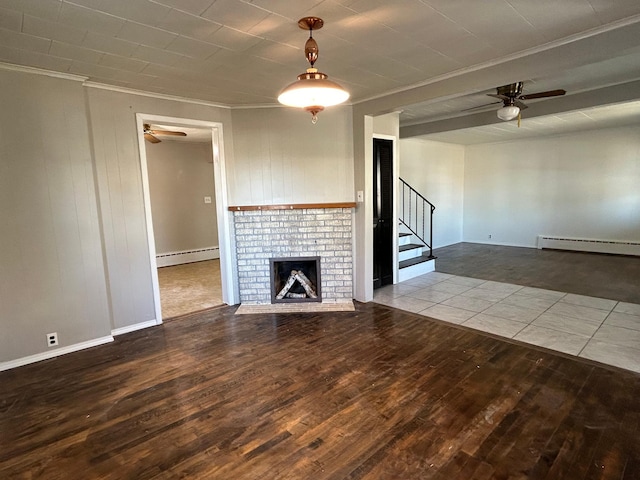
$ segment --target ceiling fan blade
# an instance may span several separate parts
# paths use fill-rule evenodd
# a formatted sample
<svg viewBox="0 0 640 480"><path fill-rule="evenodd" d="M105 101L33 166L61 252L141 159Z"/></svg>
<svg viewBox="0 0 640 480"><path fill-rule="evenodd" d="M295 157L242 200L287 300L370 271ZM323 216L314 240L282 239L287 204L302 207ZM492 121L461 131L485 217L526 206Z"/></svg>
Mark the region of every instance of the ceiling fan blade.
<svg viewBox="0 0 640 480"><path fill-rule="evenodd" d="M186 136L188 135L184 132L175 131L161 130L150 130L151 133L155 135L161 135L180 136Z"/></svg>
<svg viewBox="0 0 640 480"><path fill-rule="evenodd" d="M563 89L554 90L529 94L521 95L517 98L524 100L536 99L541 98L559 96L565 95L566 91Z"/></svg>
<svg viewBox="0 0 640 480"><path fill-rule="evenodd" d="M478 109L486 108L490 106L495 105L502 103L503 102L490 102L492 103L485 104L478 106L473 107L461 110L461 112L470 111Z"/></svg>
<svg viewBox="0 0 640 480"><path fill-rule="evenodd" d="M523 110L529 107L524 103L517 99L514 100L514 105L520 108L520 110Z"/></svg>
<svg viewBox="0 0 640 480"><path fill-rule="evenodd" d="M151 134L145 132L144 135L145 140L149 141L151 143L160 143L161 141Z"/></svg>
<svg viewBox="0 0 640 480"><path fill-rule="evenodd" d="M510 97L505 95L488 93L486 95L497 98L503 100L509 100L510 98Z"/></svg>

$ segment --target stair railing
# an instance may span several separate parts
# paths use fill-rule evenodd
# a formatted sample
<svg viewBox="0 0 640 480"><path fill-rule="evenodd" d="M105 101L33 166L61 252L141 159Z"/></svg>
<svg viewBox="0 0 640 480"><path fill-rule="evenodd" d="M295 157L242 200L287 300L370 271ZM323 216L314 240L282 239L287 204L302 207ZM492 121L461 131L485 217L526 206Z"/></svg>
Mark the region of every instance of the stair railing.
<svg viewBox="0 0 640 480"><path fill-rule="evenodd" d="M429 248L429 257L433 259L433 213L436 207L400 177L401 187L401 193L402 197L401 202L400 222L404 225ZM427 239L427 230L428 232L428 242Z"/></svg>

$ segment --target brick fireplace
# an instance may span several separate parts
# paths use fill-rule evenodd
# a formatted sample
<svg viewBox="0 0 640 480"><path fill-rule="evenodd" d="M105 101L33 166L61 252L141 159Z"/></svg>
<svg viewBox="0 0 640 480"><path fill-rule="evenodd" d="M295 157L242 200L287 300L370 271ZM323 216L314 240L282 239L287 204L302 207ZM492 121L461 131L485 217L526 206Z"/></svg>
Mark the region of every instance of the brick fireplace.
<svg viewBox="0 0 640 480"><path fill-rule="evenodd" d="M249 207L230 207L234 214L234 219L240 300L242 304L272 304L271 268L270 259L277 258L281 260L286 258L319 257L320 261L321 271L318 277L321 283L318 288L322 293L322 303L347 303L352 301L353 295L352 239L352 204L322 204L311 207L303 205Z"/></svg>

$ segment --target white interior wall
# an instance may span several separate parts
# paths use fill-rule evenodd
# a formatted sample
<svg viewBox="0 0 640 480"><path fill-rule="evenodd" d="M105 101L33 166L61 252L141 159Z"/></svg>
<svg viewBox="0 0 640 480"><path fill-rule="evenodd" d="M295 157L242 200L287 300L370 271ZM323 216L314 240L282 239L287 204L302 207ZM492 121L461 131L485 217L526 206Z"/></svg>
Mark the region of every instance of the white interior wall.
<svg viewBox="0 0 640 480"><path fill-rule="evenodd" d="M228 172L230 192L230 205L250 205L348 202L354 201L354 190L352 123L351 106L330 107L318 115L318 121L314 126L311 122L311 115L301 110L289 108L238 109L232 111L234 134L234 163L229 165Z"/></svg>
<svg viewBox="0 0 640 480"><path fill-rule="evenodd" d="M354 191L363 191L364 202L358 202L354 212L354 226L353 230L354 242L353 254L354 258L354 299L363 302L367 302L373 300L373 228L372 224L373 212L373 164L371 160L373 156L373 117L361 113L357 105L354 108L353 120L354 172Z"/></svg>
<svg viewBox="0 0 640 480"><path fill-rule="evenodd" d="M464 241L535 247L537 234L609 240L640 240L640 125L583 132L566 135L471 146L466 147L464 186Z"/></svg>
<svg viewBox="0 0 640 480"><path fill-rule="evenodd" d="M8 368L20 358L42 359L72 345L110 341L111 330L95 183L83 86L82 82L0 69L0 241L0 369ZM58 332L59 346L52 348L47 347L46 333Z"/></svg>
<svg viewBox="0 0 640 480"><path fill-rule="evenodd" d="M400 112L394 112L390 113L373 117L373 127L374 135L386 135L394 137L399 139L399 118Z"/></svg>
<svg viewBox="0 0 640 480"><path fill-rule="evenodd" d="M155 144L147 143L146 151L156 254L162 254L218 246L218 233L211 143L193 143L164 140ZM211 203L204 203L204 196L210 197Z"/></svg>
<svg viewBox="0 0 640 480"><path fill-rule="evenodd" d="M399 142L400 160L400 176L427 199L437 207L434 213L433 242L434 249L462 241L463 197L465 166L465 150L463 146L417 139L403 139Z"/></svg>

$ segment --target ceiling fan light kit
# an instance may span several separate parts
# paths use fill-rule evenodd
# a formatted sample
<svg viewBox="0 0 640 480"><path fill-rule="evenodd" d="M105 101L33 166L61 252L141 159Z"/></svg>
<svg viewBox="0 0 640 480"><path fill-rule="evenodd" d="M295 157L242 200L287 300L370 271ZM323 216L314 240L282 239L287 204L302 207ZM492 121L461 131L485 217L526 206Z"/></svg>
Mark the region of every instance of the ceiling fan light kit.
<svg viewBox="0 0 640 480"><path fill-rule="evenodd" d="M317 114L327 107L345 102L349 97L349 93L338 84L328 79L326 74L320 72L314 67L319 51L317 43L312 37L313 29L318 30L324 25L323 20L317 17L306 17L298 20L298 26L302 29L309 30L309 38L305 45L305 56L311 66L303 73L297 76L297 80L283 89L278 97L278 101L283 105L301 108L311 113L313 125L317 122Z"/></svg>
<svg viewBox="0 0 640 480"><path fill-rule="evenodd" d="M512 120L518 116L520 112L520 108L516 106L505 106L497 110L497 117L504 121L508 121Z"/></svg>

